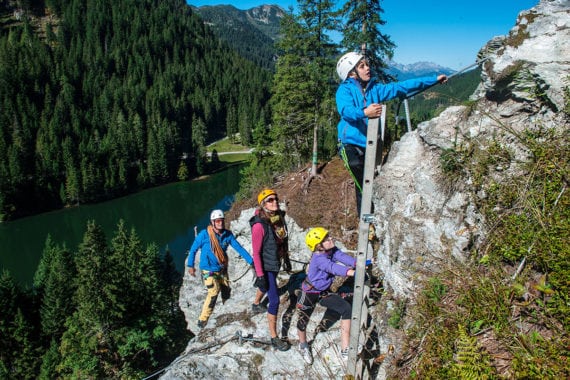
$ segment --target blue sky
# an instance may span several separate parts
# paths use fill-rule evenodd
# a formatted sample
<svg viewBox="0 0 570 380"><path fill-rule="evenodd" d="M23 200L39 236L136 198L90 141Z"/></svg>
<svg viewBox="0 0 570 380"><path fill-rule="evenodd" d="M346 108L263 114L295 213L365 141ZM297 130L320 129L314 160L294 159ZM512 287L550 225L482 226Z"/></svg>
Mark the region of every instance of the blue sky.
<svg viewBox="0 0 570 380"><path fill-rule="evenodd" d="M515 24L518 12L531 8L537 4L539 0L482 0L478 1L448 0L383 0L380 5L384 10L382 17L387 23L380 29L387 34L397 46L394 52L394 62L406 64L422 61L434 62L443 66L458 70L475 62L476 55L480 48L494 36L506 35ZM287 10L291 6L296 7L296 1L292 0L245 1L241 0L186 0L189 4L197 6L207 5L230 4L239 9L247 9L264 4L277 4ZM337 1L338 5L346 1Z"/></svg>

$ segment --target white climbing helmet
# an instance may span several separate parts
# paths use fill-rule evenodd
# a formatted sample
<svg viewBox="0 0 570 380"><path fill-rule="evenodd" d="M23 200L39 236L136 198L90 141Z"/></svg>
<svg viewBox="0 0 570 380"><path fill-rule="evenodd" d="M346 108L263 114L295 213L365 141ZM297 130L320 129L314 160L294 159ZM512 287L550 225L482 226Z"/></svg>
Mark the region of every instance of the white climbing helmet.
<svg viewBox="0 0 570 380"><path fill-rule="evenodd" d="M346 79L348 75L354 68L363 57L364 59L364 55L354 52L349 52L345 54L338 60L336 69L338 75L343 82Z"/></svg>
<svg viewBox="0 0 570 380"><path fill-rule="evenodd" d="M213 220L220 219L224 219L224 214L222 210L218 209L214 210L213 210L210 215L210 219L211 221Z"/></svg>

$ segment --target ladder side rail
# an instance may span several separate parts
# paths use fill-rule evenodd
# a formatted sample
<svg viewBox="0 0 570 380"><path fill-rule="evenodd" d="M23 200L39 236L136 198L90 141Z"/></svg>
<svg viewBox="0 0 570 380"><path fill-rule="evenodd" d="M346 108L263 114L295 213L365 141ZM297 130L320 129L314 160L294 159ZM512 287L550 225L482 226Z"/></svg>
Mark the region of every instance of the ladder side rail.
<svg viewBox="0 0 570 380"><path fill-rule="evenodd" d="M368 230L371 219L372 190L376 160L379 126L379 118L368 120L367 137L364 168L364 177L362 185L362 198L359 223L359 230L358 247L356 255L356 271L354 281L354 289L349 348L349 353L347 366L348 374L358 379L362 373L362 363L357 363L358 346L360 342L364 343L364 332L368 329L363 325L362 321L367 322L368 312L364 301L369 292L368 286L364 285L365 269L369 246L368 237Z"/></svg>

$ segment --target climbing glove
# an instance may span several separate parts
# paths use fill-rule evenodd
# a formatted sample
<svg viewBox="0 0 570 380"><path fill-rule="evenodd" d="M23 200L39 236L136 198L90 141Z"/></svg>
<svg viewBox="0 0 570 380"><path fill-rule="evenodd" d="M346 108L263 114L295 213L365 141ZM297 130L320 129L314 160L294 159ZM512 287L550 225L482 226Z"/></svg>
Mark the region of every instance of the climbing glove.
<svg viewBox="0 0 570 380"><path fill-rule="evenodd" d="M286 256L283 261L283 268L286 272L290 272L292 271L292 267L290 259L288 256Z"/></svg>
<svg viewBox="0 0 570 380"><path fill-rule="evenodd" d="M265 276L257 276L255 281L254 284L261 292L266 293L268 288L268 284L266 279Z"/></svg>

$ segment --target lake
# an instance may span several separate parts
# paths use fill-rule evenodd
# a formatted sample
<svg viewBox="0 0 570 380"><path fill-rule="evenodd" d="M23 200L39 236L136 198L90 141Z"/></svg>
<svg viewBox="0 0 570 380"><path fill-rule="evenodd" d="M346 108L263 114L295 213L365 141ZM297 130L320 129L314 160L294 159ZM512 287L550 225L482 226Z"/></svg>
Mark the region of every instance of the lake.
<svg viewBox="0 0 570 380"><path fill-rule="evenodd" d="M123 218L128 229L134 228L145 246L149 243L156 243L163 252L167 246L173 256L178 270L183 271L187 252L194 239L194 225L201 229L208 224L209 214L212 209L219 208L225 211L230 208L234 200L234 194L239 190L240 170L244 165L234 165L222 171L199 180L174 183L146 190L124 197L97 204L80 206L46 213L0 224L0 270L7 269L17 281L26 286L31 286L34 274L40 260L47 236L50 235L53 241L60 245L64 244L73 251L77 251L77 247L82 240L89 220L93 220L102 227L109 241L115 232L118 221Z"/></svg>

